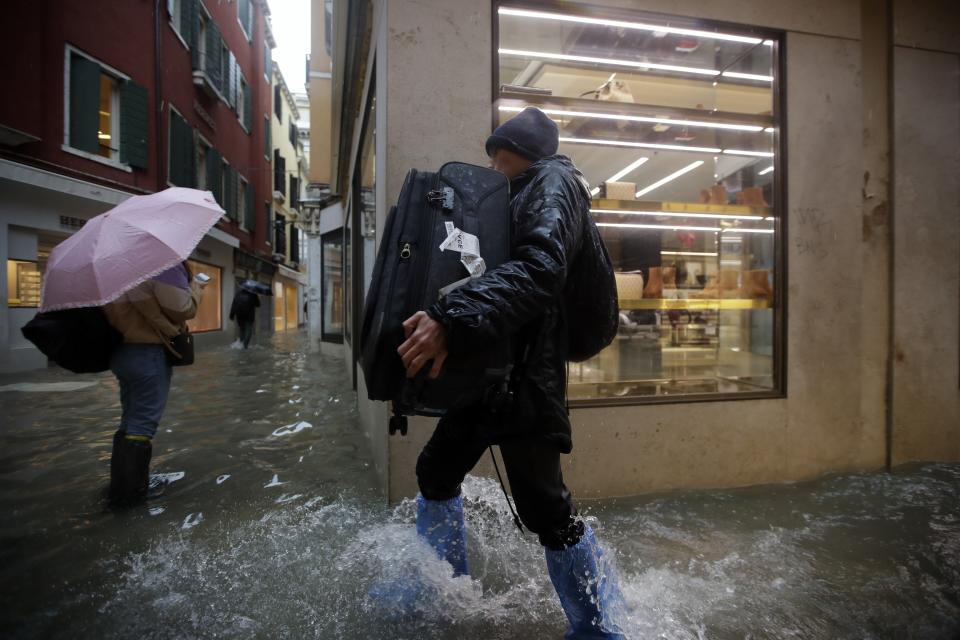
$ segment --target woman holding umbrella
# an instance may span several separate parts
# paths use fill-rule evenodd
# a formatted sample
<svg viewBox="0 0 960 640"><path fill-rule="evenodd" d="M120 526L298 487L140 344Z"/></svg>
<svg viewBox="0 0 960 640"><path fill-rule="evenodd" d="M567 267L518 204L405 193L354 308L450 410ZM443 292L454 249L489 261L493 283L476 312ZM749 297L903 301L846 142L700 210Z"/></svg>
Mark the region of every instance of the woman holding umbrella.
<svg viewBox="0 0 960 640"><path fill-rule="evenodd" d="M112 354L110 368L119 381L122 410L121 426L114 436L109 494L110 502L122 505L134 504L146 499L149 482L149 465L152 454L152 441L164 411L171 383L172 367L167 356L168 342L183 331L186 321L196 316L204 284L193 278L185 261L138 285L104 308L108 322L123 335L123 342Z"/></svg>
<svg viewBox="0 0 960 640"><path fill-rule="evenodd" d="M146 498L153 439L166 404L173 369L167 358L170 340L183 331L186 321L196 315L201 296L203 275L194 280L185 262L207 232L225 213L209 192L183 188L171 188L154 194L130 198L111 210L89 220L82 229L53 249L49 258L42 293L41 312L94 307L102 308L110 324L122 335L123 342L110 353L110 368L119 380L122 410L121 423L113 439L109 496L113 503L127 505Z"/></svg>

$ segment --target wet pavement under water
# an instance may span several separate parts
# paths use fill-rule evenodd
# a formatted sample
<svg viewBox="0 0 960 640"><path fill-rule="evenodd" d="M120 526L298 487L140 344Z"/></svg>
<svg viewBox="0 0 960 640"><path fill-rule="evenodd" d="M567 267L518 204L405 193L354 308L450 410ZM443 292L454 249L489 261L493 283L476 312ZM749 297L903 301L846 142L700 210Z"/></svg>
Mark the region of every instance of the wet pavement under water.
<svg viewBox="0 0 960 640"><path fill-rule="evenodd" d="M0 638L450 638L463 639L561 638L566 627L535 538L515 531L498 486L488 479L470 477L464 486L472 577L456 578L415 535L413 502L387 507L378 491L342 357L312 350L304 333L274 336L246 351L223 346L198 351L197 365L176 370L168 410L156 438L153 471L181 475L157 502L123 513L105 511L99 497L107 481L111 439L119 414L118 386L110 374L79 376L55 370L0 377ZM678 639L842 638L953 639L960 637L960 464L929 464L898 468L895 472L836 475L813 482L721 491L680 492L580 504L583 512L614 556L628 604L630 637ZM373 582L414 575L437 594L416 611L400 617L366 595Z"/></svg>

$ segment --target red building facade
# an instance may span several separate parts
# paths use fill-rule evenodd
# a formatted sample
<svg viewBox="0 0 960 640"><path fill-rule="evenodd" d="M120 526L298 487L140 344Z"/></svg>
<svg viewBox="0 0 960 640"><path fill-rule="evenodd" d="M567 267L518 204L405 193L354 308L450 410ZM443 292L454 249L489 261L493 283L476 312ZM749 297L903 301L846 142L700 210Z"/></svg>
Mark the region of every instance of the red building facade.
<svg viewBox="0 0 960 640"><path fill-rule="evenodd" d="M9 3L0 50L10 85L0 104L0 201L0 256L8 269L12 260L29 261L32 247L37 262L42 264L45 247L65 237L84 221L132 194L149 193L175 185L211 190L229 215L208 236L211 246L202 243L195 259L207 259L222 271L221 311L216 311L219 330L225 330L225 314L236 278L253 277L269 282L276 268L270 258L272 179L269 121L272 105L269 11L265 0L42 0L18 1ZM0 327L0 371L16 346L19 318L10 302L19 298L7 282L8 308Z"/></svg>

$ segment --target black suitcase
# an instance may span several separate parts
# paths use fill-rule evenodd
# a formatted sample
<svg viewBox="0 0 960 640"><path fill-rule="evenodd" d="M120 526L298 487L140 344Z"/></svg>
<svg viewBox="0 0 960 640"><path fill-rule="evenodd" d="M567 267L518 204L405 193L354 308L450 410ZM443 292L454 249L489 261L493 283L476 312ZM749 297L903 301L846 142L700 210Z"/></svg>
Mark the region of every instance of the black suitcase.
<svg viewBox="0 0 960 640"><path fill-rule="evenodd" d="M506 343L467 357L448 357L437 380L427 379L428 365L413 379L407 379L397 349L404 339L402 323L419 310L424 310L446 292L445 287L458 285L469 280L470 274L456 245L465 238L450 233L451 227L479 238L479 253L488 270L508 260L510 255L509 183L503 174L488 168L457 162L443 164L437 173L411 170L406 177L396 206L392 208L387 218L365 304L360 338L361 364L370 400L393 401L395 415L442 415L448 410L480 401L493 389L502 388L512 362L510 345Z"/></svg>

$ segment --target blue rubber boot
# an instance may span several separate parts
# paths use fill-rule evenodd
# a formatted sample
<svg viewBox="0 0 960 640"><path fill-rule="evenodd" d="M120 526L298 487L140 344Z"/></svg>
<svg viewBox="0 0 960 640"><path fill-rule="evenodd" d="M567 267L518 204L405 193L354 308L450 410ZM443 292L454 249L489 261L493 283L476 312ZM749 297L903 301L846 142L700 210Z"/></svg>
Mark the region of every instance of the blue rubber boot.
<svg viewBox="0 0 960 640"><path fill-rule="evenodd" d="M594 639L609 639L626 640L625 629L626 608L613 567L607 560L590 527L586 526L583 536L576 545L559 551L545 548L548 572L570 624L565 640Z"/></svg>
<svg viewBox="0 0 960 640"><path fill-rule="evenodd" d="M455 576L469 575L467 560L465 527L462 494L446 501L428 500L418 493L416 528L418 534L426 539L439 555L453 566Z"/></svg>

